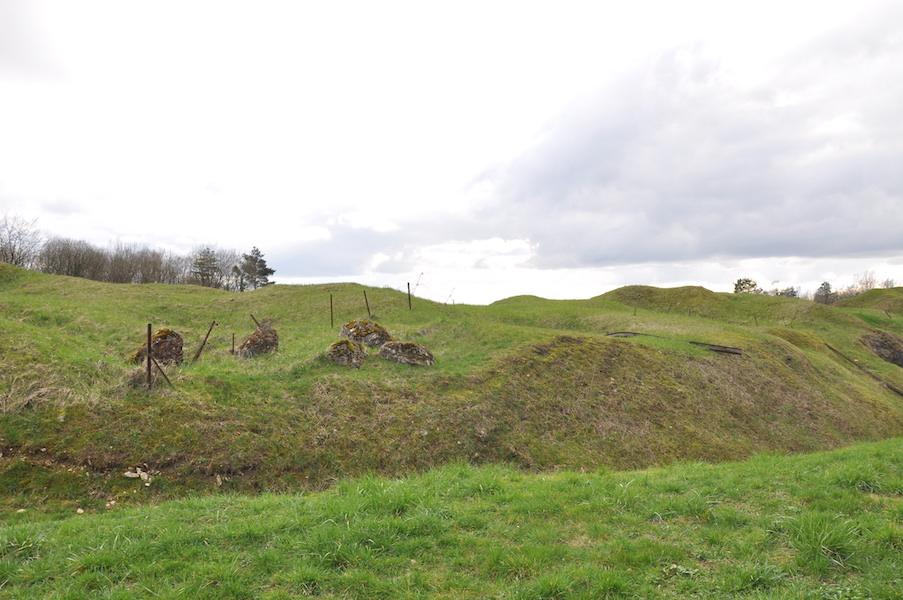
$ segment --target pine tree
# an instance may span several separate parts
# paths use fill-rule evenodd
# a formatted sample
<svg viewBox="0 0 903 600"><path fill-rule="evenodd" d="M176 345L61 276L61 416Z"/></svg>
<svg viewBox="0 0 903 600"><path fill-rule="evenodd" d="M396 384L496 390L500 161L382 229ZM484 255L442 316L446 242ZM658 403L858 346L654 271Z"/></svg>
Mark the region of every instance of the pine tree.
<svg viewBox="0 0 903 600"><path fill-rule="evenodd" d="M237 289L240 293L241 292L245 291L246 285L246 278L245 274L239 265L233 265L231 271L231 275L233 282L233 289Z"/></svg>
<svg viewBox="0 0 903 600"><path fill-rule="evenodd" d="M834 302L836 298L836 294L833 291L830 282L823 282L815 293L813 298L816 303L829 304Z"/></svg>
<svg viewBox="0 0 903 600"><path fill-rule="evenodd" d="M191 271L192 278L200 285L208 287L218 287L221 278L219 262L215 251L209 247L202 247L196 254L192 262Z"/></svg>
<svg viewBox="0 0 903 600"><path fill-rule="evenodd" d="M255 246L248 254L243 255L243 260L241 266L241 270L244 275L246 283L254 289L270 284L269 277L275 273L274 269L268 267L259 249Z"/></svg>
<svg viewBox="0 0 903 600"><path fill-rule="evenodd" d="M759 294L763 292L758 286L757 282L749 278L740 278L734 284L734 294Z"/></svg>

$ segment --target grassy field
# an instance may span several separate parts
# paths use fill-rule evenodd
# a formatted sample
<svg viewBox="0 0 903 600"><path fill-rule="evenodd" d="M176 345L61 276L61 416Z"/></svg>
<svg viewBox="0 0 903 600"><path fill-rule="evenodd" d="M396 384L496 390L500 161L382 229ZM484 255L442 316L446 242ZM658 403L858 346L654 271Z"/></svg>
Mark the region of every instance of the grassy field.
<svg viewBox="0 0 903 600"><path fill-rule="evenodd" d="M343 481L331 490L307 495L212 496L171 501L152 507L99 509L57 520L31 521L26 511L0 527L0 598L293 598L314 596L324 598L737 598L898 599L903 585L903 438L821 453L791 456L760 455L746 461L714 465L697 463L630 472L528 474L505 467L452 464L401 480L367 477Z"/></svg>
<svg viewBox="0 0 903 600"><path fill-rule="evenodd" d="M903 289L881 291L878 308L863 300L849 307L828 307L794 299L712 293L701 288L626 287L589 300L555 301L519 296L487 306L450 306L417 299L409 312L404 294L390 289L367 288L372 310L396 338L424 343L438 358L435 368L418 368L386 362L372 355L358 371L329 364L321 356L344 320L366 316L361 285L274 286L244 295L191 286L117 285L38 274L0 265L0 509L0 521L19 506L42 507L50 514L117 503L156 501L198 491L285 491L324 488L343 478L368 473L396 476L454 462L511 464L528 470L638 468L683 460L729 460L764 451L809 451L903 434L903 400L880 382L903 388L903 370L876 357L859 339L875 328L903 335L903 317L885 308ZM182 332L189 357L214 318L219 324L198 364L168 369L176 391L160 386L152 395L126 384L133 367L124 358L142 343L147 321ZM254 329L249 314L272 321L281 336L278 354L242 361L229 355L232 332L240 338ZM153 472L153 484L136 489L122 472L139 464ZM688 343L692 340L743 347L743 357L713 353ZM626 330L652 334L626 339L607 337L606 333ZM336 327L329 325L329 293L335 298Z"/></svg>

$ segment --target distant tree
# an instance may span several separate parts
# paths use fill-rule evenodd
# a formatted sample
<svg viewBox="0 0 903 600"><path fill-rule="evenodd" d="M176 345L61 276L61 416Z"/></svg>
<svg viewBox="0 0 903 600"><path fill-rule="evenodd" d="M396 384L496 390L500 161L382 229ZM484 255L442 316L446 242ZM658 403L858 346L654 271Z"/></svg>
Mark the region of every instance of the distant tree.
<svg viewBox="0 0 903 600"><path fill-rule="evenodd" d="M35 226L36 221L26 221L20 217L5 215L0 222L0 261L20 267L31 267L37 257L41 244L41 237Z"/></svg>
<svg viewBox="0 0 903 600"><path fill-rule="evenodd" d="M873 271L867 270L862 273L857 275L856 287L860 293L863 292L868 291L877 287L877 279Z"/></svg>
<svg viewBox="0 0 903 600"><path fill-rule="evenodd" d="M823 304L832 304L836 299L836 295L833 291L830 283L826 281L821 284L815 293L813 298L815 302Z"/></svg>
<svg viewBox="0 0 903 600"><path fill-rule="evenodd" d="M244 278L243 284L255 289L269 284L269 277L275 273L274 269L268 267L259 249L255 245L249 253L244 255L240 268Z"/></svg>
<svg viewBox="0 0 903 600"><path fill-rule="evenodd" d="M139 250L137 246L122 244L117 244L115 247L107 251L109 258L109 263L107 277L106 281L117 283L135 283L140 282L140 265Z"/></svg>
<svg viewBox="0 0 903 600"><path fill-rule="evenodd" d="M887 289L894 288L895 286L895 280L891 278L889 278L884 280L881 284L882 287Z"/></svg>
<svg viewBox="0 0 903 600"><path fill-rule="evenodd" d="M231 289L236 290L240 292L244 292L246 288L246 282L244 273L239 265L232 265L230 276L231 280Z"/></svg>
<svg viewBox="0 0 903 600"><path fill-rule="evenodd" d="M191 260L187 256L166 252L164 255L161 267L160 282L168 284L182 284L188 282L190 278Z"/></svg>
<svg viewBox="0 0 903 600"><path fill-rule="evenodd" d="M794 287L788 287L786 288L773 290L772 295L776 296L785 297L792 297L796 298L799 297L799 289Z"/></svg>
<svg viewBox="0 0 903 600"><path fill-rule="evenodd" d="M102 281L108 281L109 263L109 256L105 251L84 241L65 238L52 238L44 243L36 261L36 265L39 270L46 273L79 277Z"/></svg>
<svg viewBox="0 0 903 600"><path fill-rule="evenodd" d="M191 275L194 282L200 285L208 287L219 287L222 276L218 259L215 251L209 247L201 247L195 254L192 261L191 271Z"/></svg>
<svg viewBox="0 0 903 600"><path fill-rule="evenodd" d="M762 293L762 289L758 287L757 282L750 278L739 278L734 284L734 294L755 294Z"/></svg>

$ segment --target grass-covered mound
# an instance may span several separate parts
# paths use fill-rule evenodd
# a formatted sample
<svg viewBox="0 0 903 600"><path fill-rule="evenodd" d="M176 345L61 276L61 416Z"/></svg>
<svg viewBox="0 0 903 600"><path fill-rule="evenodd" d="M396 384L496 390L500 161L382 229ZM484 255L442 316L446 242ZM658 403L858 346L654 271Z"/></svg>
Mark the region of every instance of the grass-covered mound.
<svg viewBox="0 0 903 600"><path fill-rule="evenodd" d="M854 308L867 308L883 310L892 313L899 313L903 312L903 288L898 287L887 289L873 289L858 295L843 299L838 302L839 306Z"/></svg>
<svg viewBox="0 0 903 600"><path fill-rule="evenodd" d="M903 434L903 400L887 384L903 390L903 369L878 357L859 340L876 329L903 335L903 317L880 309L827 307L795 299L718 294L699 288L626 288L588 300L554 301L519 296L486 306L448 306L419 299L410 311L404 294L389 289L367 288L371 308L396 339L423 344L437 360L428 370L382 360L365 360L359 369L347 369L324 358L324 350L337 338L340 323L367 316L361 285L274 286L241 294L191 286L117 285L27 272L0 265L0 490L0 509L24 503L103 506L107 501L178 495L193 490L280 490L325 487L340 478L368 472L396 475L456 461L509 463L533 469L617 467L634 468L684 459L725 460L769 450L809 451ZM152 395L128 385L128 353L145 340L147 323L176 330L183 336L186 356L192 356L214 318L217 322L199 362L166 368L175 390L162 383ZM279 329L278 352L238 361L230 353L233 333L239 340L256 330L250 313ZM135 492L121 473L137 465L155 473L152 485ZM742 355L717 354L690 343L695 341L741 348ZM605 336L617 330L648 334L623 339ZM330 328L329 295L333 294L335 328Z"/></svg>
<svg viewBox="0 0 903 600"><path fill-rule="evenodd" d="M898 598L903 582L903 440L897 439L811 455L758 457L739 463L681 465L634 472L527 474L503 467L450 465L399 481L368 477L341 482L334 490L309 495L211 496L140 508L91 510L56 521L31 522L28 510L0 528L0 594L7 598L293 598L691 598Z"/></svg>

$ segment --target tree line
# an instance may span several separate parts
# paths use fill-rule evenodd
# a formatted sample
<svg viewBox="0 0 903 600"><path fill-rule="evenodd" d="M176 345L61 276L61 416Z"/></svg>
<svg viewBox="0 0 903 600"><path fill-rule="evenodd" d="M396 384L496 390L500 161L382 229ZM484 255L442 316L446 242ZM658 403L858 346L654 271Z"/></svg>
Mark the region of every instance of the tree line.
<svg viewBox="0 0 903 600"><path fill-rule="evenodd" d="M118 244L110 248L101 247L82 240L60 237L44 238L33 222L14 216L4 216L0 221L0 262L52 274L72 276L113 283L145 283L190 284L240 291L262 287L271 284L270 278L276 271L267 265L263 254L256 246L244 254L234 250L203 246L186 255L139 245Z"/></svg>
<svg viewBox="0 0 903 600"><path fill-rule="evenodd" d="M890 288L895 287L895 281L889 278L879 282L875 274L870 270L857 275L854 283L843 288L835 290L830 282L822 282L817 290L811 294L801 294L799 287L776 288L771 290L766 290L760 287L755 280L748 277L740 278L734 282L734 293L741 294L758 294L791 297L802 297L823 304L831 304L845 298L849 298L879 287Z"/></svg>

